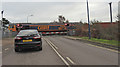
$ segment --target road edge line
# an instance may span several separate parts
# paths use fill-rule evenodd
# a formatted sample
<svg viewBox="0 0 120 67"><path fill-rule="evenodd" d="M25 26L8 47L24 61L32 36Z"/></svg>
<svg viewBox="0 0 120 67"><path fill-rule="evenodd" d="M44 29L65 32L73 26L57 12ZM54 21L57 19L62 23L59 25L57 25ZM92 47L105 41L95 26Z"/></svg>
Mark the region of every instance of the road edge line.
<svg viewBox="0 0 120 67"><path fill-rule="evenodd" d="M103 49L114 52L119 53L120 53L119 51L106 48L94 45L90 44L87 44L91 46L92 46Z"/></svg>

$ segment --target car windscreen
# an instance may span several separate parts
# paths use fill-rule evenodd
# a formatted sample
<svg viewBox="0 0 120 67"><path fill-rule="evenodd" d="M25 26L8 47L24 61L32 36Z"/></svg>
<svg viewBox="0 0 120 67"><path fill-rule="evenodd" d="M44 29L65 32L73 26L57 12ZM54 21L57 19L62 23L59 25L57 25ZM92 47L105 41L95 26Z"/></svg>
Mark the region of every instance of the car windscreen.
<svg viewBox="0 0 120 67"><path fill-rule="evenodd" d="M38 36L38 34L39 36L38 31L34 30L22 30L24 31L20 31L17 36Z"/></svg>

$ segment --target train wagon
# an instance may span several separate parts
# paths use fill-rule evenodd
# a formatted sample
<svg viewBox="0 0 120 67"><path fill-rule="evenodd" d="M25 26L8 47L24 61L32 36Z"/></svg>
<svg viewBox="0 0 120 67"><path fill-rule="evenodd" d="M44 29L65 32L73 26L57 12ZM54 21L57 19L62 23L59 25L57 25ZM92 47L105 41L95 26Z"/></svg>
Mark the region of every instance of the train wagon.
<svg viewBox="0 0 120 67"><path fill-rule="evenodd" d="M68 31L64 23L46 23L32 24L24 24L20 23L22 24L11 24L8 29L11 31L15 32L15 31L19 32L20 30L27 29L36 29L41 33L45 35L54 34L67 34L67 30Z"/></svg>

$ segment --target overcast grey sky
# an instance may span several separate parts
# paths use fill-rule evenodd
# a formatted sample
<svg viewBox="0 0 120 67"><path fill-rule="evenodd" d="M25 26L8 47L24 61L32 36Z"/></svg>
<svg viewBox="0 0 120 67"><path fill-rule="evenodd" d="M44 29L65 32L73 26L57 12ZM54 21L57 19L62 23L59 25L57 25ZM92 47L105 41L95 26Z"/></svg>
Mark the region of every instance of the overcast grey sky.
<svg viewBox="0 0 120 67"><path fill-rule="evenodd" d="M36 22L34 23L43 22L48 22L52 21L57 20L59 14L63 15L67 19L72 22L73 21L78 21L82 20L83 22L87 22L86 2L85 1L75 0L80 2L72 2L72 0L70 1L67 0L67 2L59 2L52 0L50 1L52 2L50 2L46 0L45 1L47 2L41 2L42 0L38 2L36 1L38 0L34 0L34 3L33 0L23 0L25 1L21 0L16 1L14 0L4 0L2 3L2 10L4 10L4 17L5 17L9 20L14 23L19 22L26 22L27 20L27 16L31 14L35 15L30 17L29 18L29 22ZM105 0L107 1L100 0L100 2L98 1L90 0L89 4L90 10L90 20L96 19L96 20L108 22L110 21L109 14L109 7L108 3L110 2L114 2L112 3L113 11L113 18L114 22L116 19L115 17L117 16L118 12L118 0L111 0L109 1ZM22 2L17 2L20 1Z"/></svg>

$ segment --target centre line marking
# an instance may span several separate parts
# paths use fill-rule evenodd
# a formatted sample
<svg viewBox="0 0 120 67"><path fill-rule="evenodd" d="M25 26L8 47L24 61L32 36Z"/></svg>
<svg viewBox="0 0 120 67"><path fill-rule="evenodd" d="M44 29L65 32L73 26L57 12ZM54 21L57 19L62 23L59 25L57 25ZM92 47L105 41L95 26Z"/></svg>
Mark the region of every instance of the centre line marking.
<svg viewBox="0 0 120 67"><path fill-rule="evenodd" d="M57 49L59 48L50 41L51 40L45 39L51 43L51 45Z"/></svg>
<svg viewBox="0 0 120 67"><path fill-rule="evenodd" d="M57 47L50 41L49 41L53 47L54 46L57 50L59 48Z"/></svg>
<svg viewBox="0 0 120 67"><path fill-rule="evenodd" d="M69 60L74 66L76 64L68 57L66 57L68 61Z"/></svg>
<svg viewBox="0 0 120 67"><path fill-rule="evenodd" d="M55 48L55 47L52 46L50 42L48 41L46 41L48 40L44 38L44 39L49 45L50 46L52 47L52 48L61 59L68 67L70 67L70 65L68 63L62 56Z"/></svg>

